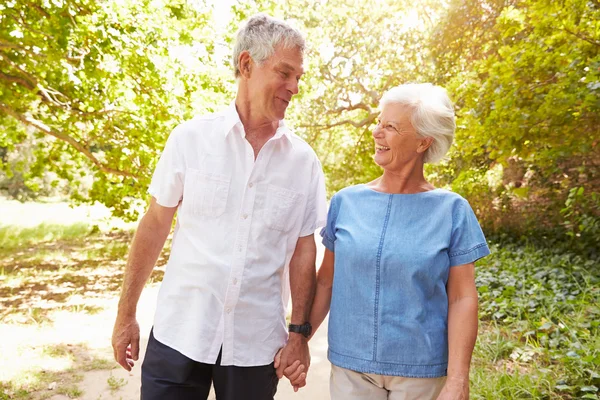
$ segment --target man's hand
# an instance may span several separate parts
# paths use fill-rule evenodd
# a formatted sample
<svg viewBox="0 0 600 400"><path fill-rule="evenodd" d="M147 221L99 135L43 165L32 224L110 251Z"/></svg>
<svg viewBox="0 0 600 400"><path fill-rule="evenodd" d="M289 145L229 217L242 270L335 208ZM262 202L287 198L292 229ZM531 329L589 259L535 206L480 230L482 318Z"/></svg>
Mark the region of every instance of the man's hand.
<svg viewBox="0 0 600 400"><path fill-rule="evenodd" d="M134 365L134 361L139 360L139 351L140 331L138 323L135 317L127 317L117 316L112 337L112 345L114 353L114 357L118 364L128 371L131 371Z"/></svg>
<svg viewBox="0 0 600 400"><path fill-rule="evenodd" d="M468 378L464 379L452 378L448 378L442 390L438 396L436 400L469 400L469 382Z"/></svg>
<svg viewBox="0 0 600 400"><path fill-rule="evenodd" d="M304 365L301 365L299 360L296 360L284 370L284 375L288 378L293 387L295 392L306 385L306 373L302 371L305 369ZM274 365L277 370L281 364L281 355L283 351L282 347L277 353L274 360ZM295 380L300 383L296 385L292 384L290 381Z"/></svg>
<svg viewBox="0 0 600 400"><path fill-rule="evenodd" d="M280 379L285 375L290 381L296 393L299 388L306 386L306 378L310 363L310 355L308 347L308 340L300 334L294 333L290 333L289 339L287 345L281 350L277 354L275 358L275 366L278 378Z"/></svg>

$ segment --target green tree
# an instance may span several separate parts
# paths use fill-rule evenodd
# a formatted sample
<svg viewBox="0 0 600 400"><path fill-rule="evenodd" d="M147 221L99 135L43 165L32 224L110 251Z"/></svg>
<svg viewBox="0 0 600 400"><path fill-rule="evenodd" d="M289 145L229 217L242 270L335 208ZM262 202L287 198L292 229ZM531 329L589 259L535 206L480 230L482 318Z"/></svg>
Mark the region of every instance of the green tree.
<svg viewBox="0 0 600 400"><path fill-rule="evenodd" d="M204 112L216 105L224 103L230 89L231 75L222 68L217 68L215 32L212 10L209 6L177 0L152 1L142 0L96 2L88 0L40 1L1 0L0 6L0 146L10 150L26 138L25 128L34 128L40 139L35 150L35 160L28 172L30 179L49 169L75 185L91 171L94 182L89 193L73 192L73 199L80 201L100 201L113 209L117 216L136 218L134 205L141 202L155 163L169 132L176 123L196 112ZM53 140L40 140L50 136Z"/></svg>
<svg viewBox="0 0 600 400"><path fill-rule="evenodd" d="M417 6L408 1L381 1L371 0L361 1L335 0L324 2L309 0L297 0L285 2L263 2L259 5L239 4L236 9L242 18L257 11L268 10L276 16L295 22L306 35L308 52L305 62L306 73L301 82L300 93L293 99L293 105L287 118L296 128L296 132L307 140L320 156L328 181L328 191L332 193L348 185L373 179L382 172L373 161L374 144L371 133L377 118L380 98L387 89L404 82L420 82L430 80L433 75L433 65L428 56L428 33L435 20L439 2L422 1Z"/></svg>
<svg viewBox="0 0 600 400"><path fill-rule="evenodd" d="M600 188L600 148L598 144L600 120L600 7L599 1L577 0L552 1L548 0L506 1L454 0L433 35L432 51L436 64L437 81L450 89L457 103L459 128L451 162L444 168L437 171L442 179L454 181L453 186L457 191L471 194L489 223L498 226L555 223L572 187L587 187L587 193L599 192ZM588 211L598 213L597 204Z"/></svg>

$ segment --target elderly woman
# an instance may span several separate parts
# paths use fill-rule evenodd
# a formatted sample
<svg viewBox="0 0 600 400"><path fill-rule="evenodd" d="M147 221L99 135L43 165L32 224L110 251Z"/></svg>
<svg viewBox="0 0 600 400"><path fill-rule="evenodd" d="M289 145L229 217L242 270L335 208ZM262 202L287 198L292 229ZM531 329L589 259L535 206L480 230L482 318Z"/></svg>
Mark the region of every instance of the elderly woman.
<svg viewBox="0 0 600 400"><path fill-rule="evenodd" d="M474 280L474 262L490 253L485 238L469 203L457 194L435 187L425 179L423 168L425 163L434 163L443 158L452 143L455 127L453 107L444 89L430 84L407 84L390 89L381 100L381 113L373 134L375 149L374 160L383 170L383 175L371 182L349 187L338 192L331 200L327 224L321 233L326 250L318 276L318 286L310 318L314 330L320 325L330 310L328 358L332 364L330 387L331 399L467 399L469 391L469 367L478 327L478 298Z"/></svg>

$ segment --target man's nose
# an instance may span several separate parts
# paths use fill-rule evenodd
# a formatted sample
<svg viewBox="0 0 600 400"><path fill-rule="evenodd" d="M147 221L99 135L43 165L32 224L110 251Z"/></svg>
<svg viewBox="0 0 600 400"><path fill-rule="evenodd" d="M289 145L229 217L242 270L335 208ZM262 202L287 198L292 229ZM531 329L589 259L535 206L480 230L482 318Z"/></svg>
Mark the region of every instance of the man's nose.
<svg viewBox="0 0 600 400"><path fill-rule="evenodd" d="M299 82L294 78L293 78L288 85L288 91L289 91L293 94L291 95L295 95L299 93Z"/></svg>

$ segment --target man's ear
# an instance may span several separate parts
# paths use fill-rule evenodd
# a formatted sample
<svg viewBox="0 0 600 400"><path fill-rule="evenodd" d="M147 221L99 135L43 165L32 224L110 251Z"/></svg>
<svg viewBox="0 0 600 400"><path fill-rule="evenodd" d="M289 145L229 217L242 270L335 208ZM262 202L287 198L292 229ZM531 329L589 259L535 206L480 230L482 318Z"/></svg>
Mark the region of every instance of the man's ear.
<svg viewBox="0 0 600 400"><path fill-rule="evenodd" d="M434 139L431 137L426 137L422 139L421 139L419 144L417 148L417 152L422 153L426 151L433 143Z"/></svg>
<svg viewBox="0 0 600 400"><path fill-rule="evenodd" d="M242 51L239 56L238 61L240 75L245 78L249 78L251 74L251 72L253 68L254 63L248 51Z"/></svg>

